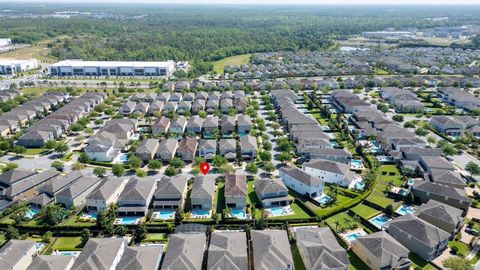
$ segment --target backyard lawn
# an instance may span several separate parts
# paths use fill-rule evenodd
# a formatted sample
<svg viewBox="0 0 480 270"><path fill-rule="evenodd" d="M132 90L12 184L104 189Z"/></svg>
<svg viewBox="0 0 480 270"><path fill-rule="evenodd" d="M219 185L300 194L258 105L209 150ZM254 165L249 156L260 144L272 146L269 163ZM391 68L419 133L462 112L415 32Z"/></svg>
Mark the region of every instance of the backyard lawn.
<svg viewBox="0 0 480 270"><path fill-rule="evenodd" d="M254 184L255 180L254 179L250 179L249 181L248 179L247 186L248 190L247 203L248 205L249 203L250 207L255 207L255 212L253 215L254 218L261 218L262 216L262 210L257 208L256 207L257 204L259 204L259 201L256 194L254 190Z"/></svg>
<svg viewBox="0 0 480 270"><path fill-rule="evenodd" d="M363 228L366 232L370 232L370 230L369 230L362 225L359 221L355 220L355 218L349 215L345 212L343 212L326 219L325 222L334 230L346 230L353 229L353 228L355 224L357 228Z"/></svg>
<svg viewBox="0 0 480 270"><path fill-rule="evenodd" d="M168 240L168 236L166 234L162 233L150 233L152 234L148 234L146 239L142 242L167 242Z"/></svg>
<svg viewBox="0 0 480 270"><path fill-rule="evenodd" d="M350 261L349 270L368 270L370 269L357 255L351 250L347 252Z"/></svg>
<svg viewBox="0 0 480 270"><path fill-rule="evenodd" d="M424 260L414 253L410 251L409 258L412 262L412 267L414 268L419 267L422 269L428 270L437 269L436 267L429 263Z"/></svg>
<svg viewBox="0 0 480 270"><path fill-rule="evenodd" d="M373 208L363 204L359 204L351 209L352 213L353 212L357 215L365 219L366 220L368 220L373 217L381 213L377 210Z"/></svg>
<svg viewBox="0 0 480 270"><path fill-rule="evenodd" d="M224 67L228 65L233 66L239 66L243 64L247 64L250 63L250 58L251 54L245 54L243 55L238 55L222 59L213 63L213 69L216 73L221 74L225 73L224 72Z"/></svg>
<svg viewBox="0 0 480 270"><path fill-rule="evenodd" d="M319 216L321 216L326 214L332 211L332 209L339 207L341 207L353 199L349 197L340 194L336 194L336 201L332 204L326 207L322 207L318 206L311 202L306 202L306 205L311 209Z"/></svg>
<svg viewBox="0 0 480 270"><path fill-rule="evenodd" d="M402 175L400 173L396 165L382 165L379 169L377 175L377 183L371 195L366 199L369 201L381 207L386 208L391 203L395 208L399 206L401 202L396 202L392 199L387 197L385 192L389 183L395 186L399 187L403 185Z"/></svg>
<svg viewBox="0 0 480 270"><path fill-rule="evenodd" d="M291 207L294 213L295 214L282 216L272 217L268 219L282 220L295 219L300 219L309 218L311 217L308 213L304 211L300 205L295 202L292 202L294 203L290 204Z"/></svg>
<svg viewBox="0 0 480 270"><path fill-rule="evenodd" d="M81 249L81 238L79 237L61 237L56 239L53 245L53 250L66 251L82 250Z"/></svg>

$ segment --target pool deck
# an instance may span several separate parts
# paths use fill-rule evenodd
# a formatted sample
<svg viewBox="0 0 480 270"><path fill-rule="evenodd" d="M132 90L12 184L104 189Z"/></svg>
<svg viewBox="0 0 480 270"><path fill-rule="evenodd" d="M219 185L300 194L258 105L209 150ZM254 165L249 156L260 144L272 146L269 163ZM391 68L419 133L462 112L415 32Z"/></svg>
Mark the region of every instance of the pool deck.
<svg viewBox="0 0 480 270"><path fill-rule="evenodd" d="M344 240L349 246L351 242L348 238L349 235L357 233L363 236L367 235L367 234L364 229L360 228L357 229L348 231L340 235L343 240Z"/></svg>

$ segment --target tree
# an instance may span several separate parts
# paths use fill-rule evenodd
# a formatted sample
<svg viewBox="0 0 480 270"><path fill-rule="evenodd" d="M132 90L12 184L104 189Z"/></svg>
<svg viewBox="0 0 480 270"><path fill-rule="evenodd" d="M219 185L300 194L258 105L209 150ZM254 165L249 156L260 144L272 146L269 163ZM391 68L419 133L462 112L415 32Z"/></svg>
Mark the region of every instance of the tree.
<svg viewBox="0 0 480 270"><path fill-rule="evenodd" d="M272 144L268 141L264 141L262 144L262 146L263 150L270 151L272 148Z"/></svg>
<svg viewBox="0 0 480 270"><path fill-rule="evenodd" d="M162 165L161 161L155 159L148 161L148 168L151 170L156 170L160 169Z"/></svg>
<svg viewBox="0 0 480 270"><path fill-rule="evenodd" d="M147 176L147 172L141 169L137 169L135 172L135 173L137 177L142 177L140 178L145 177Z"/></svg>
<svg viewBox="0 0 480 270"><path fill-rule="evenodd" d="M265 162L262 167L264 168L262 169L268 172L271 172L275 170L275 169L274 165L270 162Z"/></svg>
<svg viewBox="0 0 480 270"><path fill-rule="evenodd" d="M287 163L291 161L293 157L289 152L282 152L279 157L279 160L283 163Z"/></svg>
<svg viewBox="0 0 480 270"><path fill-rule="evenodd" d="M135 156L131 156L128 162L128 163L132 169L136 169L140 168L143 162L142 161L139 157Z"/></svg>
<svg viewBox="0 0 480 270"><path fill-rule="evenodd" d="M177 174L177 169L175 167L171 166L169 166L165 171L165 175L169 176L173 176Z"/></svg>
<svg viewBox="0 0 480 270"><path fill-rule="evenodd" d="M252 162L246 165L246 171L250 173L255 174L258 172L258 168L255 162Z"/></svg>
<svg viewBox="0 0 480 270"><path fill-rule="evenodd" d="M47 244L51 242L53 236L51 231L47 231L42 237L42 241L43 243L47 243Z"/></svg>
<svg viewBox="0 0 480 270"><path fill-rule="evenodd" d="M267 162L271 160L272 158L272 156L270 152L266 151L263 151L259 153L259 155L260 159L264 162Z"/></svg>
<svg viewBox="0 0 480 270"><path fill-rule="evenodd" d="M137 226L135 230L134 235L135 242L139 243L144 240L147 236L148 231L147 230L145 224L140 224L142 225Z"/></svg>
<svg viewBox="0 0 480 270"><path fill-rule="evenodd" d="M436 142L436 138L432 136L428 136L427 139L428 143L433 144Z"/></svg>
<svg viewBox="0 0 480 270"><path fill-rule="evenodd" d="M407 122L405 122L403 126L405 128L413 128L415 127L415 123L411 121Z"/></svg>
<svg viewBox="0 0 480 270"><path fill-rule="evenodd" d="M14 147L13 145L12 152L13 152L17 154L23 154L28 150L23 146L15 145Z"/></svg>
<svg viewBox="0 0 480 270"><path fill-rule="evenodd" d="M62 161L56 160L52 162L51 167L56 169L58 171L63 171L64 169L64 163Z"/></svg>
<svg viewBox="0 0 480 270"><path fill-rule="evenodd" d="M420 127L415 130L415 134L419 136L426 136L428 134L428 130L422 127Z"/></svg>
<svg viewBox="0 0 480 270"><path fill-rule="evenodd" d="M182 210L178 209L177 209L174 216L174 222L177 227L178 225L182 224L183 218L184 218L184 214Z"/></svg>
<svg viewBox="0 0 480 270"><path fill-rule="evenodd" d="M92 238L92 234L90 230L86 228L84 229L83 229L80 235L81 241L81 245L84 246L90 238L91 236Z"/></svg>
<svg viewBox="0 0 480 270"><path fill-rule="evenodd" d="M7 227L6 234L6 238L9 240L13 239L15 240L20 238L20 234L18 230L14 227L10 225Z"/></svg>
<svg viewBox="0 0 480 270"><path fill-rule="evenodd" d="M480 165L474 162L471 161L467 163L465 169L467 171L473 176L478 175L480 175Z"/></svg>
<svg viewBox="0 0 480 270"><path fill-rule="evenodd" d="M390 217L393 215L394 209L393 211L393 207L391 204L387 206L385 210L386 215Z"/></svg>
<svg viewBox="0 0 480 270"><path fill-rule="evenodd" d="M67 212L64 208L57 204L49 204L42 208L42 209L39 215L39 219L40 223L45 224L51 226L53 226L59 223L63 220L67 213Z"/></svg>
<svg viewBox="0 0 480 270"><path fill-rule="evenodd" d="M18 166L18 164L14 163L7 163L5 167L2 168L2 172L6 172L17 168Z"/></svg>
<svg viewBox="0 0 480 270"><path fill-rule="evenodd" d="M457 153L457 149L456 149L450 144L446 144L441 148L442 154L444 154L446 156L452 156L456 154Z"/></svg>
<svg viewBox="0 0 480 270"><path fill-rule="evenodd" d="M79 162L84 163L89 163L89 157L87 153L83 152L79 155L78 160Z"/></svg>
<svg viewBox="0 0 480 270"><path fill-rule="evenodd" d="M106 173L106 169L102 167L95 167L93 170L93 174L101 178L105 177Z"/></svg>
<svg viewBox="0 0 480 270"><path fill-rule="evenodd" d="M64 153L68 151L69 148L67 144L63 143L58 143L55 147L55 152L57 152L63 155Z"/></svg>
<svg viewBox="0 0 480 270"><path fill-rule="evenodd" d="M121 226L116 226L115 229L115 233L120 236L124 236L127 232L127 230L125 226L123 225L119 225Z"/></svg>
<svg viewBox="0 0 480 270"><path fill-rule="evenodd" d="M112 174L118 177L120 177L124 175L125 171L125 169L123 165L119 164L114 164L112 167Z"/></svg>
<svg viewBox="0 0 480 270"><path fill-rule="evenodd" d="M442 261L443 265L446 269L457 270L473 270L474 268L470 263L469 261L464 258L456 257L450 257Z"/></svg>
<svg viewBox="0 0 480 270"><path fill-rule="evenodd" d="M404 116L402 115L397 114L397 115L392 116L392 120L397 121L395 122L400 122L400 123L404 121Z"/></svg>
<svg viewBox="0 0 480 270"><path fill-rule="evenodd" d="M174 158L170 161L170 165L176 168L176 169L180 169L185 167L185 162L179 158L177 157L175 158Z"/></svg>
<svg viewBox="0 0 480 270"><path fill-rule="evenodd" d="M218 155L216 155L213 159L213 165L218 168L228 163L228 160L222 156Z"/></svg>

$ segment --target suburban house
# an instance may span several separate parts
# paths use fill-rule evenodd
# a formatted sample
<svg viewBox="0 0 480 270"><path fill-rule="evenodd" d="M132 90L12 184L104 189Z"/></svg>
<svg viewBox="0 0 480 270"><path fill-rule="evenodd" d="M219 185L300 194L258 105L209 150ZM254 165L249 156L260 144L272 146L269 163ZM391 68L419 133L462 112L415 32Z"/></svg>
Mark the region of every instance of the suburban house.
<svg viewBox="0 0 480 270"><path fill-rule="evenodd" d="M431 199L438 201L454 207L462 209L466 212L470 206L471 200L466 193L464 189L458 189L450 186L439 184L434 183L426 181L416 181L413 186L411 190L412 193L419 202L424 203L428 202Z"/></svg>
<svg viewBox="0 0 480 270"><path fill-rule="evenodd" d="M197 116L192 116L194 117L190 117L187 123L186 127L186 131L187 133L191 133L200 134L202 131L203 124L204 120L201 117Z"/></svg>
<svg viewBox="0 0 480 270"><path fill-rule="evenodd" d="M294 269L294 264L289 241L286 231L282 230L251 230L251 237L253 253L253 264L255 270L269 270L273 269L280 270L290 270Z"/></svg>
<svg viewBox="0 0 480 270"><path fill-rule="evenodd" d="M209 116L205 119L203 129L204 137L207 138L212 138L218 130L219 122L219 118L216 116Z"/></svg>
<svg viewBox="0 0 480 270"><path fill-rule="evenodd" d="M432 173L432 171L436 169L441 170L447 170L452 171L452 172L456 170L454 166L443 157L437 156L422 156L419 162L419 163L423 168L426 172Z"/></svg>
<svg viewBox="0 0 480 270"><path fill-rule="evenodd" d="M432 169L431 171L430 178L432 182L449 186L460 189L464 189L467 185L465 181L462 177L460 173L456 171L445 170L441 169Z"/></svg>
<svg viewBox="0 0 480 270"><path fill-rule="evenodd" d="M160 264L163 254L163 247L155 246L127 246L120 261L117 266L116 270L127 270L131 269L150 270L159 270Z"/></svg>
<svg viewBox="0 0 480 270"><path fill-rule="evenodd" d="M242 135L249 134L251 129L252 129L252 120L250 116L242 114L237 116L238 133L242 136Z"/></svg>
<svg viewBox="0 0 480 270"><path fill-rule="evenodd" d="M159 117L152 125L152 134L155 136L161 134L166 134L170 128L171 121L169 118L165 117Z"/></svg>
<svg viewBox="0 0 480 270"><path fill-rule="evenodd" d="M190 162L194 161L196 154L198 143L196 138L183 138L178 144L178 149L177 147L176 155L182 158L185 162Z"/></svg>
<svg viewBox="0 0 480 270"><path fill-rule="evenodd" d="M62 190L76 181L80 179L84 176L80 171L73 171L63 176L59 175L51 180L46 182L46 183L39 186L37 190L39 194L30 200L29 202L33 205L40 208L54 201L55 199L55 195Z"/></svg>
<svg viewBox="0 0 480 270"><path fill-rule="evenodd" d="M171 138L167 138L169 139L163 139L160 143L156 153L156 157L160 159L164 162L168 161L175 157L176 152L178 147L178 143L177 139Z"/></svg>
<svg viewBox="0 0 480 270"><path fill-rule="evenodd" d="M397 112L423 112L424 106L413 92L407 90L396 88L391 87L389 88L382 88L380 91L382 98L386 100L391 104L395 106Z"/></svg>
<svg viewBox="0 0 480 270"><path fill-rule="evenodd" d="M9 269L16 270L25 269L33 262L34 258L37 254L36 243L35 241L25 240L15 240L11 239L0 249L0 257L1 261L2 269Z"/></svg>
<svg viewBox="0 0 480 270"><path fill-rule="evenodd" d="M169 132L172 133L179 134L183 134L185 131L186 126L187 122L186 118L182 116L181 116L174 120L173 120L170 126Z"/></svg>
<svg viewBox="0 0 480 270"><path fill-rule="evenodd" d="M294 190L298 193L306 196L312 198L320 197L323 193L324 181L317 177L311 175L302 170L295 167L290 166L287 166L279 168L279 174L286 186Z"/></svg>
<svg viewBox="0 0 480 270"><path fill-rule="evenodd" d="M187 177L181 175L177 175L172 177L164 176L159 182L154 194L153 207L158 210L165 209L183 209L188 187L187 182L188 181Z"/></svg>
<svg viewBox="0 0 480 270"><path fill-rule="evenodd" d="M192 102L190 101L180 101L177 109L178 113L183 114L190 113L192 105Z"/></svg>
<svg viewBox="0 0 480 270"><path fill-rule="evenodd" d="M195 270L202 269L202 265L204 257L204 254L207 243L206 235L202 233L177 233L175 234L171 234L168 243L169 247L164 257L161 270L176 270L180 269L185 270Z"/></svg>
<svg viewBox="0 0 480 270"><path fill-rule="evenodd" d="M155 156L160 145L159 140L157 139L146 139L139 145L135 152L135 156L139 157L142 161L147 162L152 159L154 159Z"/></svg>
<svg viewBox="0 0 480 270"><path fill-rule="evenodd" d="M247 189L247 178L245 174L235 174L229 173L225 175L225 187L224 192L226 207L233 209L243 209L246 207Z"/></svg>
<svg viewBox="0 0 480 270"><path fill-rule="evenodd" d="M248 135L240 137L240 154L243 159L254 160L257 158L258 148L256 137L254 137L250 135Z"/></svg>
<svg viewBox="0 0 480 270"><path fill-rule="evenodd" d="M87 209L90 210L97 211L95 212L106 210L112 204L116 203L118 199L126 184L126 179L120 179L116 177L111 176L104 180L87 196L86 201Z"/></svg>
<svg viewBox="0 0 480 270"><path fill-rule="evenodd" d="M219 154L225 157L226 159L231 160L236 158L237 156L237 151L236 140L234 139L220 139L219 142Z"/></svg>
<svg viewBox="0 0 480 270"><path fill-rule="evenodd" d="M221 123L220 123L222 135L224 137L230 137L235 131L236 122L236 118L231 116L223 115L221 119Z"/></svg>
<svg viewBox="0 0 480 270"><path fill-rule="evenodd" d="M351 153L349 153L346 149L326 148L317 148L311 147L307 149L306 148L304 156L309 160L314 159L322 159L349 164L350 164L352 157L353 157Z"/></svg>
<svg viewBox="0 0 480 270"><path fill-rule="evenodd" d="M192 102L192 108L191 106L192 112L193 114L197 114L201 111L204 111L206 106L206 100L202 99L197 99Z"/></svg>
<svg viewBox="0 0 480 270"><path fill-rule="evenodd" d="M296 243L297 247L306 269L342 269L347 270L350 264L346 250L340 245L329 227L320 227L316 228L299 228L296 232Z"/></svg>
<svg viewBox="0 0 480 270"><path fill-rule="evenodd" d="M122 238L90 238L85 245L79 255L76 259L74 264L71 270L92 269L115 269L119 263L127 245L126 241Z"/></svg>
<svg viewBox="0 0 480 270"><path fill-rule="evenodd" d="M276 180L272 179L264 178L263 179L259 179L255 181L255 192L262 205L262 207L266 208L278 206L285 206L289 205L290 201L291 201L288 196L288 190L283 181Z"/></svg>
<svg viewBox="0 0 480 270"><path fill-rule="evenodd" d="M217 140L211 139L203 139L199 141L199 147L198 151L199 153L199 157L205 158L207 160L212 160L216 154L217 144Z"/></svg>
<svg viewBox="0 0 480 270"><path fill-rule="evenodd" d="M207 269L210 270L226 269L245 270L249 269L248 263L247 242L246 233L237 231L222 231L216 230L211 233L210 244L208 250L208 260Z"/></svg>
<svg viewBox="0 0 480 270"><path fill-rule="evenodd" d="M10 201L15 201L28 200L34 198L38 193L37 188L41 185L50 181L59 175L59 172L55 170L48 170L38 173L32 171L20 169L16 168L17 169L10 170L0 175L0 199L6 199Z"/></svg>
<svg viewBox="0 0 480 270"><path fill-rule="evenodd" d="M52 270L61 269L70 270L72 267L74 263L75 257L73 256L66 256L44 255L37 255L34 259L32 263L30 265L26 270Z"/></svg>
<svg viewBox="0 0 480 270"><path fill-rule="evenodd" d="M412 263L408 256L410 251L394 238L384 231L380 231L372 234L360 237L351 242L351 250L371 269L388 269L409 270Z"/></svg>
<svg viewBox="0 0 480 270"><path fill-rule="evenodd" d="M439 115L441 116L433 116L430 121L431 125L438 131L448 136L457 137L462 136L468 133L477 137L480 136L480 121L470 116L465 115L459 116L451 116L453 117Z"/></svg>
<svg viewBox="0 0 480 270"><path fill-rule="evenodd" d="M211 210L213 206L213 201L215 190L215 179L211 177L203 176L196 176L193 182L190 196L191 204L191 209L196 210Z"/></svg>
<svg viewBox="0 0 480 270"><path fill-rule="evenodd" d="M348 188L355 176L354 172L350 171L350 165L343 163L327 160L318 159L314 159L302 165L302 169L307 173L320 179L327 183L336 184Z"/></svg>
<svg viewBox="0 0 480 270"><path fill-rule="evenodd" d="M165 102L158 100L154 100L150 105L148 111L148 115L152 116L155 115L155 112L161 113L163 111L164 103Z"/></svg>
<svg viewBox="0 0 480 270"><path fill-rule="evenodd" d="M428 262L439 256L448 246L448 241L450 237L450 233L434 226L428 222L413 215L409 214L393 219L388 225L387 232L395 239L411 251L415 253L423 259Z"/></svg>
<svg viewBox="0 0 480 270"><path fill-rule="evenodd" d="M431 199L426 203L417 208L415 215L422 219L439 228L449 233L453 236L460 230L464 223L463 212L462 210L440 202Z"/></svg>
<svg viewBox="0 0 480 270"><path fill-rule="evenodd" d="M70 208L79 206L86 203L87 197L100 183L99 178L92 176L83 176L72 184L66 187L55 195L55 202L64 205L66 209L70 209Z"/></svg>
<svg viewBox="0 0 480 270"><path fill-rule="evenodd" d="M167 101L169 102L165 102L163 109L163 115L165 115L171 112L175 112L176 111L178 106L178 102L176 101Z"/></svg>
<svg viewBox="0 0 480 270"><path fill-rule="evenodd" d="M362 110L361 109L366 107L370 107L370 104L366 102L361 99L350 90L334 90L331 95L332 99L332 102L335 107L342 112L351 114L358 110Z"/></svg>
<svg viewBox="0 0 480 270"><path fill-rule="evenodd" d="M157 182L153 177L149 178L140 179L136 177L131 177L128 181L125 187L120 195L118 199L118 205L119 207L117 211L118 215L123 216L144 216L147 214L149 206L153 198L154 193Z"/></svg>
<svg viewBox="0 0 480 270"><path fill-rule="evenodd" d="M135 114L142 114L146 115L149 110L150 104L146 102L140 102L138 103L137 103L133 112Z"/></svg>
<svg viewBox="0 0 480 270"><path fill-rule="evenodd" d="M120 114L121 112L124 116L128 116L134 112L136 106L136 102L132 101L126 101L120 108Z"/></svg>

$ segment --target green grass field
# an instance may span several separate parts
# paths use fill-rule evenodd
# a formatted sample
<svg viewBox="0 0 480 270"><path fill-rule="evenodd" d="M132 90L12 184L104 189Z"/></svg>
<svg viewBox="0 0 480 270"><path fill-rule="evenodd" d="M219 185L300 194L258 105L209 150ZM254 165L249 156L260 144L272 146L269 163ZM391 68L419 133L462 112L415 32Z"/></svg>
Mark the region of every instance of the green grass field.
<svg viewBox="0 0 480 270"><path fill-rule="evenodd" d="M291 245L291 250L293 258L294 264L294 269L299 270L304 270L306 269L302 260L301 256L297 247L294 243L292 244Z"/></svg>
<svg viewBox="0 0 480 270"><path fill-rule="evenodd" d="M357 256L352 250L348 251L348 256L350 261L349 270L369 270L370 268Z"/></svg>
<svg viewBox="0 0 480 270"><path fill-rule="evenodd" d="M393 199L387 198L385 192L388 185L390 183L395 186L400 187L403 183L402 177L396 165L382 165L379 169L377 176L377 183L373 192L367 199L369 201L384 208L391 204L395 207L394 208L398 207L401 203L395 203Z"/></svg>
<svg viewBox="0 0 480 270"><path fill-rule="evenodd" d="M62 237L56 239L54 244L53 245L53 250L68 251L81 250L81 238L79 237Z"/></svg>
<svg viewBox="0 0 480 270"><path fill-rule="evenodd" d="M232 66L237 65L247 64L250 62L250 58L251 54L245 54L243 55L239 55L225 58L220 60L213 63L213 69L216 73L221 74L225 73L224 72L224 67L228 65Z"/></svg>
<svg viewBox="0 0 480 270"><path fill-rule="evenodd" d="M148 234L146 239L142 242L167 242L168 240L168 236L166 234L162 233L150 233L152 234Z"/></svg>
<svg viewBox="0 0 480 270"><path fill-rule="evenodd" d="M373 217L381 213L380 212L380 211L363 204L359 204L351 209L354 213L363 218L366 220L368 220Z"/></svg>

